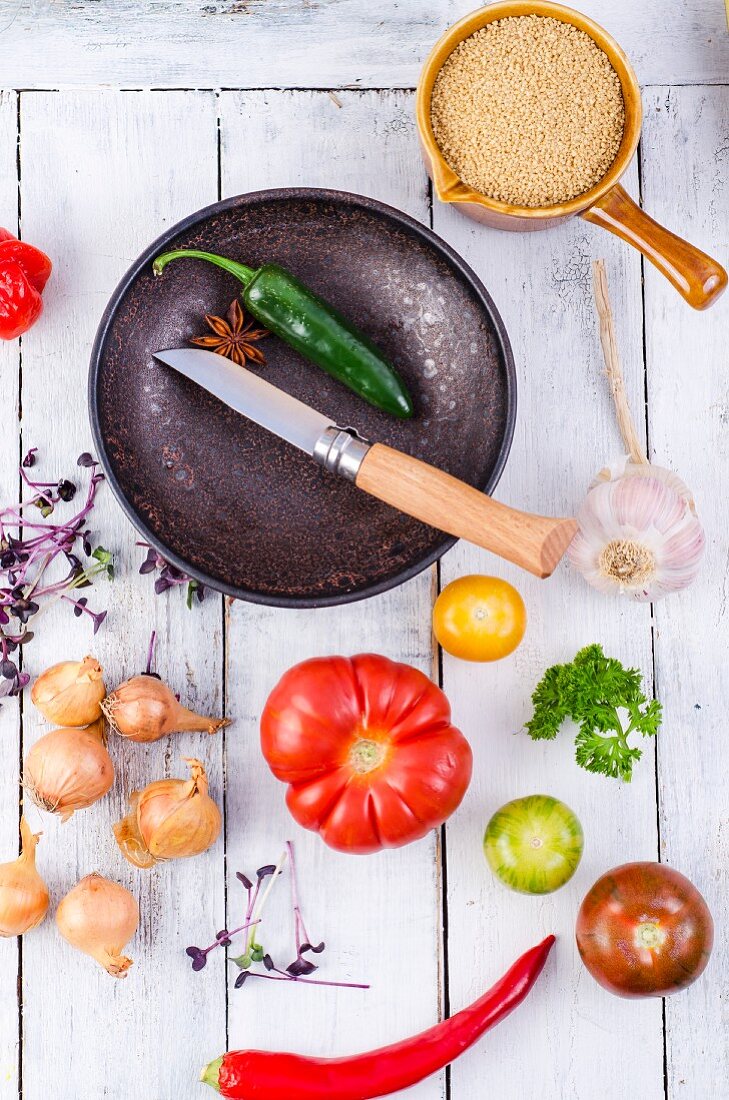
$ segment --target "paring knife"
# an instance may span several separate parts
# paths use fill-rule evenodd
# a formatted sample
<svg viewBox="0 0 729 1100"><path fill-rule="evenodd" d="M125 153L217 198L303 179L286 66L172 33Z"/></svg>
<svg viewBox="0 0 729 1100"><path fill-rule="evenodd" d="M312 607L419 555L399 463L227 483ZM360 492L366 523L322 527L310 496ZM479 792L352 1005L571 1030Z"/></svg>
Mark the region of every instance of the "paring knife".
<svg viewBox="0 0 729 1100"><path fill-rule="evenodd" d="M542 517L519 511L500 503L449 474L393 448L361 438L353 429L339 427L330 419L251 372L212 352L194 349L173 349L156 352L155 357L208 391L236 411L309 454L322 467L349 480L359 488L403 512L449 534L467 540L506 559L542 578L552 574L578 529L574 519Z"/></svg>

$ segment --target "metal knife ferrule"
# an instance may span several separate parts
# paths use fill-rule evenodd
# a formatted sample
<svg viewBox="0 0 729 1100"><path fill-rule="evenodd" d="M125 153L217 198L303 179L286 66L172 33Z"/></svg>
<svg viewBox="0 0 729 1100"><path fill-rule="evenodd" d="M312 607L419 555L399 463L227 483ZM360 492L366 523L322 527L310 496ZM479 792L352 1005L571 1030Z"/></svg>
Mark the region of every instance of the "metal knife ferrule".
<svg viewBox="0 0 729 1100"><path fill-rule="evenodd" d="M330 472L355 482L363 461L371 446L370 442L357 435L352 429L345 429L335 426L329 426L316 441L313 452L313 457L316 462Z"/></svg>

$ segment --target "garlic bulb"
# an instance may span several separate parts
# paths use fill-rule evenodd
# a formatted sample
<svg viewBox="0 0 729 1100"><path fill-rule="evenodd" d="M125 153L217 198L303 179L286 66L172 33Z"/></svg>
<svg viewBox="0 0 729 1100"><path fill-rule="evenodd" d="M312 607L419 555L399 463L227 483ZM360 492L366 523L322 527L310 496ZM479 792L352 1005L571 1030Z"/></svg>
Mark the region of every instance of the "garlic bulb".
<svg viewBox="0 0 729 1100"><path fill-rule="evenodd" d="M23 816L20 823L22 848L20 856L13 861L0 865L0 937L10 937L19 936L39 925L45 917L49 906L49 895L47 887L36 868L35 853L40 834L34 834Z"/></svg>
<svg viewBox="0 0 729 1100"><path fill-rule="evenodd" d="M88 656L82 661L65 661L51 667L39 676L31 689L31 700L47 720L58 726L83 727L98 719L101 714L100 704L105 695L102 666L92 657Z"/></svg>
<svg viewBox="0 0 729 1100"><path fill-rule="evenodd" d="M208 779L202 763L195 758L184 758L190 769L190 779L166 779L151 783L142 791L133 792L129 799L130 813L114 826L114 833L122 853L128 861L140 868L148 868L161 861L197 855L207 850L217 839L221 830L221 813L208 793Z"/></svg>
<svg viewBox="0 0 729 1100"><path fill-rule="evenodd" d="M639 601L652 601L688 586L698 574L704 550L705 538L690 490L674 472L648 463L630 415L618 353L603 261L594 263L594 290L600 321L601 341L621 434L629 454L612 467L604 469L595 478L577 515L579 530L568 550L568 558L590 584L602 591L623 594Z"/></svg>
<svg viewBox="0 0 729 1100"><path fill-rule="evenodd" d="M91 956L111 975L123 979L132 963L131 959L121 954L124 947L136 932L139 921L138 903L126 888L97 874L91 874L82 879L62 900L57 910L56 921L61 934L70 945Z"/></svg>
<svg viewBox="0 0 729 1100"><path fill-rule="evenodd" d="M628 595L639 601L651 601L688 586L697 575L704 551L705 537L689 490L674 473L657 466L632 463L626 458L621 464L598 475L577 515L579 530L568 551L569 559L591 585L603 591Z"/></svg>
<svg viewBox="0 0 729 1100"><path fill-rule="evenodd" d="M229 725L229 720L213 718L197 714L181 705L171 689L157 677L147 674L140 674L124 682L104 699L102 708L113 730L120 735L132 741L144 743L155 741L172 732L191 731L204 731L213 734Z"/></svg>
<svg viewBox="0 0 729 1100"><path fill-rule="evenodd" d="M104 729L103 718L99 718L95 723L83 729L64 727L51 731L39 739L28 752L24 766L23 785L36 805L49 812L59 814L62 821L66 821L77 810L84 809L96 802L110 790L114 781L114 768L104 742Z"/></svg>

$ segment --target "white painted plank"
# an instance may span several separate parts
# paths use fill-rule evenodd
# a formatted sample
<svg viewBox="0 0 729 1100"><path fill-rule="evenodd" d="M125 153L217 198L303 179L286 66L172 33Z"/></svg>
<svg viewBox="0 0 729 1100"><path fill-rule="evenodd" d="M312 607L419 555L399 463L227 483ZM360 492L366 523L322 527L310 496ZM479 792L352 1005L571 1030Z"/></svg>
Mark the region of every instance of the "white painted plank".
<svg viewBox="0 0 729 1100"><path fill-rule="evenodd" d="M165 775L185 775L180 755L199 754L209 766L213 793L221 795L223 744L203 734L190 734L144 747L112 739L109 746L118 768L118 784L105 801L62 825L43 816L45 862L55 902L83 875L95 869L127 884L139 898L143 920L130 952L137 962L126 981L117 982L62 942L52 921L26 942L23 963L24 1033L24 1098L34 1100L47 1096L49 1075L53 1075L59 1097L122 1100L142 1094L162 1100L189 1095L200 1060L225 1031L225 995L222 985L198 980L183 951L223 920L223 842L203 856L143 873L126 865L116 847L110 825L125 812L125 794ZM71 477L77 455L91 446L86 406L87 363L94 330L110 292L132 259L168 224L216 197L216 107L211 93L131 93L25 94L21 109L23 232L47 248L57 266L48 294L46 320L23 343L23 436L25 445L39 445L43 471ZM222 679L222 613L218 597L188 613L180 590L155 599L150 578L137 575L143 551L134 547L135 533L104 486L90 527L117 558L118 580L89 589L90 604L108 605L109 617L94 641L87 621L75 620L67 606L50 609L28 654L35 671L59 659L94 651L107 669L110 686L144 668L151 629L158 631L158 672L198 709L220 710ZM40 716L26 703L26 744L42 731Z"/></svg>
<svg viewBox="0 0 729 1100"><path fill-rule="evenodd" d="M295 826L284 807L284 788L269 773L258 749L258 720L267 695L284 670L305 657L330 653L381 652L430 672L432 663L430 624L432 577L424 574L394 592L348 607L299 612L234 604L228 620L228 692L232 707L241 713L240 730L228 743L227 775L229 898L232 907L240 904L232 874L274 859L287 836L295 838L312 934L328 941L325 976L372 982L370 992L254 985L230 994L230 1046L284 1047L306 1053L328 1055L368 1049L414 1032L437 1020L439 1009L440 892L436 836L398 851L357 859L332 852L315 836ZM409 96L395 92L341 93L341 109L324 93L272 93L222 94L221 103L223 190L227 194L269 186L294 185L335 186L374 195L425 220L428 212L426 182L419 165ZM412 1090L411 1097L432 1100L443 1096L444 1079L436 1077ZM273 924L271 947L284 955L290 934ZM275 910L283 922L287 904L284 886Z"/></svg>
<svg viewBox="0 0 729 1100"><path fill-rule="evenodd" d="M105 84L133 87L325 87L357 84L364 87L414 87L425 55L445 28L475 7L474 0L306 0L156 0L98 0L80 5L74 0L3 0L0 4L0 44L3 50L2 83L8 87L46 87ZM725 12L721 0L581 0L580 9L608 27L632 58L642 83L722 82L726 79L729 51Z"/></svg>
<svg viewBox="0 0 729 1100"><path fill-rule="evenodd" d="M447 826L450 1003L453 1011L474 999L517 955L551 931L559 938L548 969L526 1005L452 1069L453 1096L461 1100L488 1092L501 1100L585 1098L595 1096L595 1081L606 1100L635 1096L655 1100L663 1096L661 1004L620 1001L601 990L583 968L574 944L574 921L582 897L602 871L628 859L654 858L657 852L654 753L649 746L629 785L585 772L574 763L574 744L566 731L555 743L533 744L521 728L530 715L530 695L547 666L571 658L582 645L600 641L606 652L643 669L651 684L650 610L597 595L564 564L550 581L539 581L461 543L442 562L442 583L471 572L507 577L524 596L530 618L525 640L514 656L492 665L476 666L444 657L444 688L454 701L456 719L476 749L475 778L462 810ZM509 503L550 514L573 514L598 468L621 455L621 445L604 377L591 289L591 261L605 256L630 399L640 421L643 388L640 271L638 254L578 220L552 230L528 234L489 232L439 204L434 210L435 226L474 265L493 295L510 333L519 377L518 423L511 456L497 495ZM508 799L542 792L562 798L580 816L586 835L585 855L573 880L559 892L540 899L510 893L490 873L480 846L489 816ZM629 182L635 191L637 174L633 165Z"/></svg>
<svg viewBox="0 0 729 1100"><path fill-rule="evenodd" d="M717 933L714 956L704 976L692 988L666 1000L668 1097L696 1100L725 1090L729 1075L729 1037L726 1013L729 952L725 931L729 880L729 793L726 780L729 757L726 738L726 653L729 646L729 613L726 599L729 552L726 495L729 462L729 396L726 367L729 301L726 297L705 315L686 309L649 269L646 274L646 338L652 459L677 471L693 491L708 536L704 568L692 588L655 606L657 692L666 709L666 730L658 751L661 853L663 860L689 876L704 894L715 917ZM659 218L670 218L693 241L726 263L729 255L729 89L654 89L645 98L647 124L643 148L643 184L646 202ZM680 171L664 171L670 160L680 164Z"/></svg>
<svg viewBox="0 0 729 1100"><path fill-rule="evenodd" d="M0 508L18 500L18 404L19 342L0 342ZM18 1092L18 1059L19 1021L17 991L18 941L0 939L0 1100L16 1100ZM0 743L3 747L3 766L0 775L0 803L3 809L0 819L0 863L14 858L18 851L19 733L20 728L18 699L4 701L0 713ZM17 97L11 93L0 93L0 225L17 234L17 173L16 160L17 124ZM39 852L39 865L44 861Z"/></svg>

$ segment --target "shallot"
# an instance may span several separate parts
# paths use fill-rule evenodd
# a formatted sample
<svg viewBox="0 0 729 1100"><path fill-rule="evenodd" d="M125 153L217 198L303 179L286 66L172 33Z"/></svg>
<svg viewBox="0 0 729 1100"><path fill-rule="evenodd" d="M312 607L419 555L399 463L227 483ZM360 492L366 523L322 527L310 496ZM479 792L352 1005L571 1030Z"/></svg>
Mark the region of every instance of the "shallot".
<svg viewBox="0 0 729 1100"><path fill-rule="evenodd" d="M127 889L95 873L86 876L64 897L58 908L56 920L60 932L70 945L94 958L111 976L124 979L133 960L121 954L123 949L136 932L139 921L138 903Z"/></svg>
<svg viewBox="0 0 729 1100"><path fill-rule="evenodd" d="M104 742L104 718L99 718L94 724L82 729L65 727L53 730L41 737L32 747L26 757L23 778L23 785L36 805L49 812L59 814L62 821L66 821L75 811L87 808L104 796L112 787L115 775L114 767Z"/></svg>
<svg viewBox="0 0 729 1100"><path fill-rule="evenodd" d="M212 735L230 724L227 718L213 718L197 714L183 706L169 687L156 676L148 674L140 674L126 681L104 699L101 706L113 730L120 735L132 741L144 743L156 741L169 733L187 731L206 731Z"/></svg>
<svg viewBox="0 0 729 1100"><path fill-rule="evenodd" d="M129 862L141 868L149 868L160 861L197 855L207 850L219 837L222 822L220 811L208 792L208 779L202 763L195 758L184 758L190 769L190 778L186 780L171 778L150 783L144 790L133 792L129 799L130 813L113 827L121 852Z"/></svg>
<svg viewBox="0 0 729 1100"><path fill-rule="evenodd" d="M100 705L106 693L101 665L92 656L86 656L83 661L63 661L49 668L38 677L31 690L31 700L47 720L58 726L73 727L85 726L97 720L101 715Z"/></svg>
<svg viewBox="0 0 729 1100"><path fill-rule="evenodd" d="M45 918L49 905L48 888L36 869L35 852L40 835L33 833L26 819L22 817L20 822L21 844L21 855L13 861L0 865L0 936L5 937L19 936L38 926Z"/></svg>

